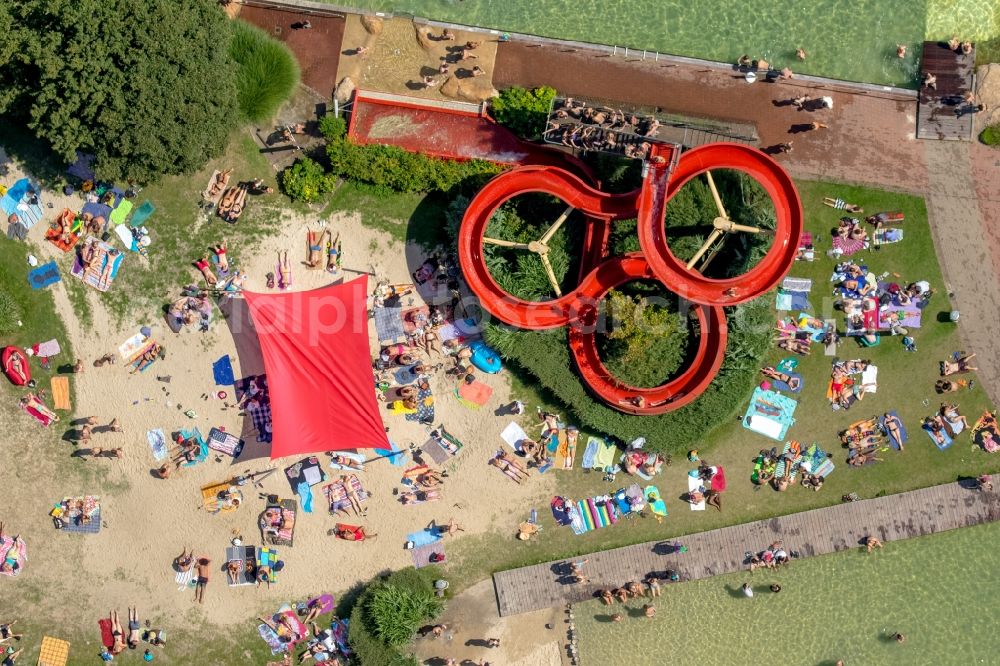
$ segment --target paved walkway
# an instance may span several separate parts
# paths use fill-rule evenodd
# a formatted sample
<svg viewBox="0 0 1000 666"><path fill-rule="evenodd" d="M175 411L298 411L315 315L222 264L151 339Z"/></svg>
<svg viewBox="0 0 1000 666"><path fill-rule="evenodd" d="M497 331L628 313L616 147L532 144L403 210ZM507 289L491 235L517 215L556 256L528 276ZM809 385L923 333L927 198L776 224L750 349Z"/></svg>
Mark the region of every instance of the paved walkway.
<svg viewBox="0 0 1000 666"><path fill-rule="evenodd" d="M819 555L860 547L862 539L873 534L885 542L905 539L1000 520L1000 494L978 492L953 483L875 499L841 505L689 535L679 540L689 550L679 554L674 552L673 542L652 542L590 554L584 570L592 582L576 586L568 582L566 561L550 562L497 573L493 576L500 615L506 616L592 599L596 590L618 587L631 580L641 580L651 571L677 570L684 580L698 579L747 569L745 553L763 549L780 538L789 552L798 552L802 557Z"/></svg>
<svg viewBox="0 0 1000 666"><path fill-rule="evenodd" d="M952 304L961 313L960 329L967 346L966 351L975 352L979 378L994 404L1000 404L1000 279L1000 264L990 250L999 247L998 230L989 226L981 208L977 195L971 171L970 143L951 141L924 141L930 183L926 196L929 219L935 238L935 248L948 286L953 293Z"/></svg>

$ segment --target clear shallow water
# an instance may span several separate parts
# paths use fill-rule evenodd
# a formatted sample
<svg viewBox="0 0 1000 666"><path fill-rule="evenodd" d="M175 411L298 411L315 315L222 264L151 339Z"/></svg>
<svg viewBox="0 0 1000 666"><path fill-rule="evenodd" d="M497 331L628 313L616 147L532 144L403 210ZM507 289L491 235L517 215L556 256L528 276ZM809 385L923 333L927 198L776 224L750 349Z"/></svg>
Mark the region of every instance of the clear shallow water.
<svg viewBox="0 0 1000 666"><path fill-rule="evenodd" d="M925 29L928 2L953 5L937 12L942 27L957 11L956 4L974 23L978 5L987 8L993 0L764 0L752 3L714 0L330 0L334 4L378 11L403 12L426 18L544 36L622 46L732 63L743 54L765 59L779 67L790 65L794 71L846 80L913 87L918 78L918 60ZM900 60L895 53L897 44L908 45L908 57ZM795 48L803 47L809 56L805 62L796 61Z"/></svg>
<svg viewBox="0 0 1000 666"><path fill-rule="evenodd" d="M831 665L842 658L847 666L882 664L944 664L967 665L1000 663L1000 633L996 619L1000 613L1000 572L995 555L1000 547L1000 524L995 523L891 544L871 554L856 550L795 562L781 570L733 574L694 582L663 586L655 620L641 617L641 604L632 602L627 613L620 604L609 608L594 600L574 607L582 663L586 666L604 664L651 665L669 663L697 664L701 666L746 664ZM739 588L749 581L756 591L753 599L745 598ZM616 624L607 621L610 611L624 614L625 620ZM899 645L889 637L898 630L907 640ZM766 588L776 582L784 589L776 595Z"/></svg>

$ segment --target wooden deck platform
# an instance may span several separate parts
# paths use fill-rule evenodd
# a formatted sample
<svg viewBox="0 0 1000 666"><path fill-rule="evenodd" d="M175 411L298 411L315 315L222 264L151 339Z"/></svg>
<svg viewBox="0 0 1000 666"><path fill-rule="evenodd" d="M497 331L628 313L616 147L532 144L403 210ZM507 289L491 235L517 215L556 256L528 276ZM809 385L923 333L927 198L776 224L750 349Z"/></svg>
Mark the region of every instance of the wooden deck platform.
<svg viewBox="0 0 1000 666"><path fill-rule="evenodd" d="M568 561L550 562L497 573L493 576L500 616L507 616L592 599L596 590L619 587L630 581L640 581L649 573L672 569L680 573L682 580L698 579L747 569L745 553L763 550L776 540L781 539L787 552L806 557L861 547L862 539L873 534L885 543L1000 520L1000 493L975 491L956 482L880 498L844 504L710 531L663 542L651 542L580 556L590 558L583 571L591 580L585 584L569 583ZM677 542L687 547L687 552L675 553ZM568 527L566 531L567 539L573 539Z"/></svg>
<svg viewBox="0 0 1000 666"><path fill-rule="evenodd" d="M919 94L917 122L917 139L972 140L974 113L969 112L971 106L962 100L963 95L974 88L975 64L975 49L969 56L951 50L945 42L924 42L922 57L922 74L933 74L936 78L936 89L922 87Z"/></svg>

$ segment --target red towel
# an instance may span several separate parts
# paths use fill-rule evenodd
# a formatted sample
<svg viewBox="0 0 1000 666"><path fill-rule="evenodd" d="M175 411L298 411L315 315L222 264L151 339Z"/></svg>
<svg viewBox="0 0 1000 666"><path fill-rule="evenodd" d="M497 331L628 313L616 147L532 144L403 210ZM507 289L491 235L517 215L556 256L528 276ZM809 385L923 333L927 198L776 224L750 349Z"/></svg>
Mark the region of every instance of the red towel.
<svg viewBox="0 0 1000 666"><path fill-rule="evenodd" d="M715 474L711 477L711 488L716 491L720 492L726 490L726 479L723 466L717 466Z"/></svg>
<svg viewBox="0 0 1000 666"><path fill-rule="evenodd" d="M112 628L112 623L110 618L104 618L98 621L101 632L101 638L103 646L110 649L114 646L114 640Z"/></svg>

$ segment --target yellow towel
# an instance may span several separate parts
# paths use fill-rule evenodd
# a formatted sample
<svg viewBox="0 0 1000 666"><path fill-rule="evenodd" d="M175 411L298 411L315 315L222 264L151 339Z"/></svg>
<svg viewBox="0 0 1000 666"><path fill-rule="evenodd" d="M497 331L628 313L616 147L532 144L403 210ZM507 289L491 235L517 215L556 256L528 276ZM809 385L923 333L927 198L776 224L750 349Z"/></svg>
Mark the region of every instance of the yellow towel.
<svg viewBox="0 0 1000 666"><path fill-rule="evenodd" d="M70 410L71 406L69 384L69 378L60 376L51 378L51 391L55 409L60 410Z"/></svg>

